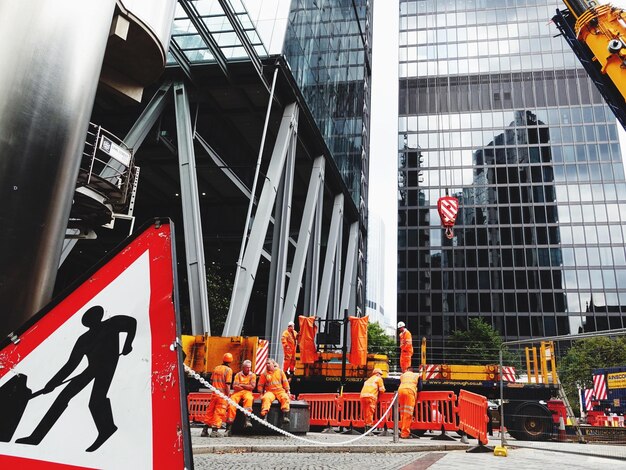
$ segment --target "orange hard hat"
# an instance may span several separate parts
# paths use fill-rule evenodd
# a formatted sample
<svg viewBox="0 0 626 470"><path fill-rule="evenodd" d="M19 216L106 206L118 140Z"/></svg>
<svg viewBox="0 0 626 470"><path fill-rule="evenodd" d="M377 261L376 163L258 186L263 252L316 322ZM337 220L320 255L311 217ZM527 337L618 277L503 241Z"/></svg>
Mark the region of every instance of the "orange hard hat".
<svg viewBox="0 0 626 470"><path fill-rule="evenodd" d="M231 353L228 352L223 355L223 362L228 363L229 363L233 361L233 357Z"/></svg>

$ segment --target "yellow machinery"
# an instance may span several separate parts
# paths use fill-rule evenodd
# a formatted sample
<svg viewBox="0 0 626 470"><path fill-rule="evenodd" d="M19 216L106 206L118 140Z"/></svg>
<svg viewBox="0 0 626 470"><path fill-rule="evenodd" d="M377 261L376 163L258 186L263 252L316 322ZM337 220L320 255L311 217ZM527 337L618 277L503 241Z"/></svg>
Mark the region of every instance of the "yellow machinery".
<svg viewBox="0 0 626 470"><path fill-rule="evenodd" d="M626 12L609 4L599 6L595 1L585 0L563 0L576 20L574 28L574 32L579 40L585 43L601 66L601 72L608 75L623 97L626 98Z"/></svg>
<svg viewBox="0 0 626 470"><path fill-rule="evenodd" d="M233 361L231 367L234 373L238 372L241 368L241 364L244 360L248 360L252 361L252 370L255 370L255 362L257 350L259 346L259 338L238 336L230 337L221 337L200 335L196 336L182 335L182 345L185 356L185 364L200 374L210 374L217 365L221 364L224 353L229 352L233 355Z"/></svg>
<svg viewBox="0 0 626 470"><path fill-rule="evenodd" d="M299 352L296 356L296 364L295 375L303 377L313 377L317 376L332 377L342 377L342 353L328 352L323 352L319 354L318 361L312 364L301 364ZM375 368L381 369L383 373L383 377L387 377L389 369L388 358L386 355L374 354L367 354L367 364L364 366L354 366L346 361L346 377L364 379L370 376Z"/></svg>

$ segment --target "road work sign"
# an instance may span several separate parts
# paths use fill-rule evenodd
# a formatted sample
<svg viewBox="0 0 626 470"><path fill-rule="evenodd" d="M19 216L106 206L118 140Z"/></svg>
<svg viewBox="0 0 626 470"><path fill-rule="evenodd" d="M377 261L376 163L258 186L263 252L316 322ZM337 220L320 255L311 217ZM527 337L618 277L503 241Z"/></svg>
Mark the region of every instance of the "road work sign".
<svg viewBox="0 0 626 470"><path fill-rule="evenodd" d="M0 344L0 468L109 468L124 469L165 468L192 468L189 436L184 396L181 354L177 345L178 331L174 283L173 228L168 220L157 220L132 237L102 262L70 292L53 302Z"/></svg>

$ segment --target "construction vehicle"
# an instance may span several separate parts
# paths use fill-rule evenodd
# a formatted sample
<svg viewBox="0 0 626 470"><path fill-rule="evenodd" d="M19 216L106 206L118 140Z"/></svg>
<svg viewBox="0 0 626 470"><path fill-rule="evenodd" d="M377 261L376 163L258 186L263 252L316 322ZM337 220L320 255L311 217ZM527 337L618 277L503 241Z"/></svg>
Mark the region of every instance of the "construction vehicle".
<svg viewBox="0 0 626 470"><path fill-rule="evenodd" d="M501 400L501 378L504 406L504 423L509 434L517 440L547 440L552 436L559 419L558 413L565 407L565 422L569 417L571 424L575 422L572 410L558 378L553 342L541 342L538 352L537 347L525 347L526 363L526 375L524 381L513 366L503 366L501 371L499 364L472 365L460 364L428 364L426 360L426 338L422 338L421 347L421 363L423 390L450 390L457 394L462 389L485 396L491 400ZM500 425L500 407L492 413L492 423L496 426Z"/></svg>
<svg viewBox="0 0 626 470"><path fill-rule="evenodd" d="M599 5L594 0L563 0L568 9L562 11L558 10L552 19L567 42L576 55L589 76L622 126L626 128L626 12L609 4Z"/></svg>
<svg viewBox="0 0 626 470"><path fill-rule="evenodd" d="M626 415L626 366L594 369L592 373L594 386L590 393L597 392L597 396L591 396L591 409L587 410L586 420L588 425L595 426L605 426L624 427L624 415Z"/></svg>

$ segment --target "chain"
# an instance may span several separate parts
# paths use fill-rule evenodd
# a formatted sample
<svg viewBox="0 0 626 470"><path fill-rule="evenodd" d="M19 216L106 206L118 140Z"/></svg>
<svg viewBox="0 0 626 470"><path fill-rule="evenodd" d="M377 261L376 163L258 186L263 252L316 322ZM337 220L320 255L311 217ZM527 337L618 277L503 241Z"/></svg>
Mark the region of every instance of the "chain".
<svg viewBox="0 0 626 470"><path fill-rule="evenodd" d="M361 435L343 442L336 442L318 441L305 438L301 436L295 435L275 426L252 413L233 401L227 396L213 386L206 380L186 365L184 364L185 371L190 376L194 378L203 385L211 390L222 398L227 400L228 403L233 405L246 416L255 420L265 426L287 437L289 437L312 444L318 444L328 446L339 446L349 444L357 441L363 438L372 432L385 418L388 414L396 400L398 395L396 392L389 406L378 422L371 427L367 432Z"/></svg>

